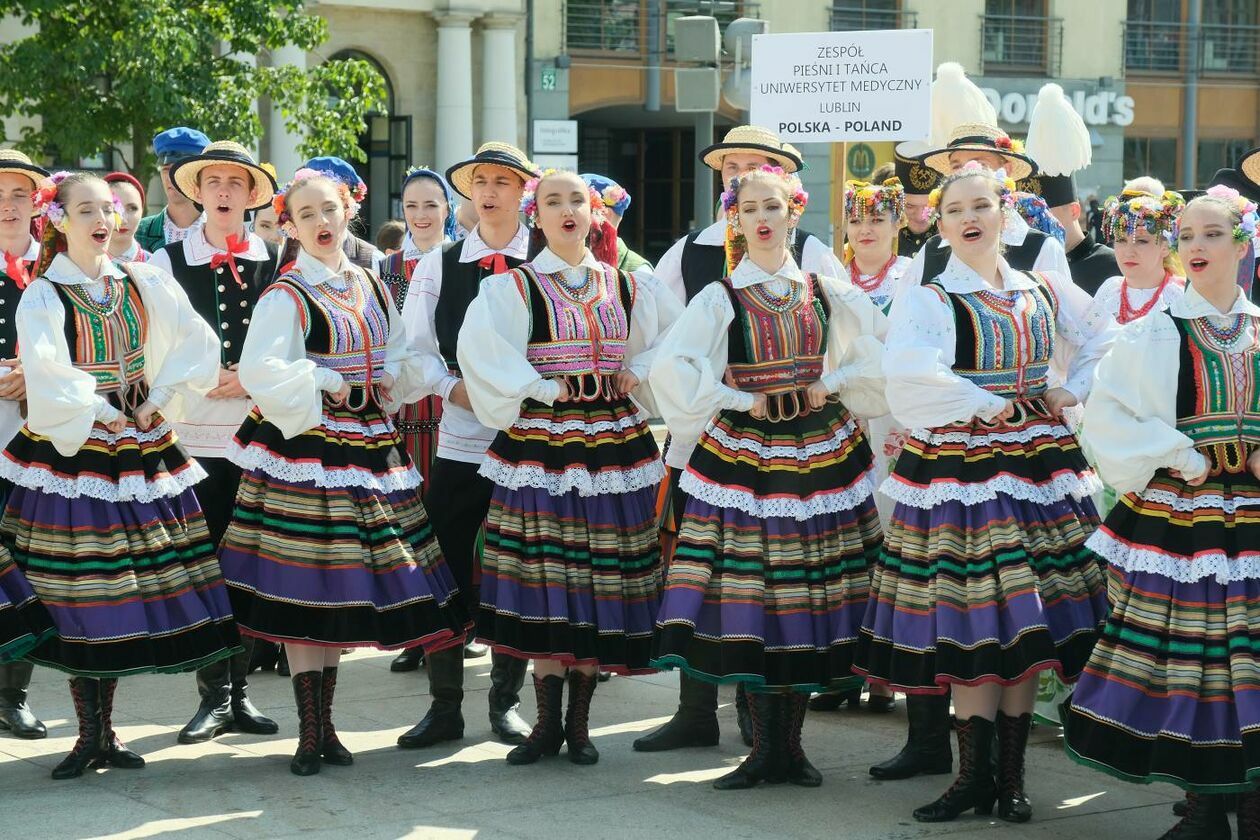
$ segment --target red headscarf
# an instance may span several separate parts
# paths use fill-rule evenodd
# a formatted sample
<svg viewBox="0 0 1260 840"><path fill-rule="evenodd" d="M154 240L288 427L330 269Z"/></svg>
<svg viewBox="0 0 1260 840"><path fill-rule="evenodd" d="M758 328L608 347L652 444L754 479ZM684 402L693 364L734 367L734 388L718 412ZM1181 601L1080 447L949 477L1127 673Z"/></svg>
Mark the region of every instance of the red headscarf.
<svg viewBox="0 0 1260 840"><path fill-rule="evenodd" d="M138 191L143 214L146 202L146 192L139 180L129 173L120 171L110 173L103 178L109 184L124 182L133 186Z"/></svg>

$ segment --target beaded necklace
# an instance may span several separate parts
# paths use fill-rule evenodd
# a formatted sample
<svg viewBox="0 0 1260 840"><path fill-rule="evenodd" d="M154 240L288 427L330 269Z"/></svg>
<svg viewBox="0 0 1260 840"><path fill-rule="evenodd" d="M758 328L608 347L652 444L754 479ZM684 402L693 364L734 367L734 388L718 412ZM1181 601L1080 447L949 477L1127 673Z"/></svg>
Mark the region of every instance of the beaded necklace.
<svg viewBox="0 0 1260 840"><path fill-rule="evenodd" d="M1230 348L1234 345L1242 334L1247 320L1247 315L1239 312L1234 318L1232 324L1224 328L1216 326L1207 316L1199 319L1204 333L1214 341L1220 349L1226 352L1230 352Z"/></svg>
<svg viewBox="0 0 1260 840"><path fill-rule="evenodd" d="M897 255L893 254L879 271L868 280L863 278L855 257L849 264L851 283L869 295L876 291L882 284L889 271L896 261Z"/></svg>
<svg viewBox="0 0 1260 840"><path fill-rule="evenodd" d="M1167 269L1163 278L1148 302L1141 307L1136 309L1129 303L1129 287L1127 281L1122 281L1120 291L1120 301L1119 312L1117 320L1121 324L1127 324L1144 316L1150 312L1161 298L1166 288L1172 280L1173 274Z"/></svg>
<svg viewBox="0 0 1260 840"><path fill-rule="evenodd" d="M750 288L753 294L769 309L777 313L782 313L790 311L796 308L802 299L802 284L795 282L789 281L789 288L786 294L778 295L769 290L767 283L755 283Z"/></svg>

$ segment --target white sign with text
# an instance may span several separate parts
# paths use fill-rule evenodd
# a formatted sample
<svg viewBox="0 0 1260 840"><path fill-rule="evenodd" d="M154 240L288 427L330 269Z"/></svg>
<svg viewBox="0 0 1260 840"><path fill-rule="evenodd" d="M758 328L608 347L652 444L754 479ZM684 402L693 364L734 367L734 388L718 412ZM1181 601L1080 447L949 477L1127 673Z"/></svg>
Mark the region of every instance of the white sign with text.
<svg viewBox="0 0 1260 840"><path fill-rule="evenodd" d="M913 29L839 32L822 32L755 35L752 40L752 88L750 122L773 130L786 142L827 142L925 140L929 138L933 65L933 30Z"/></svg>

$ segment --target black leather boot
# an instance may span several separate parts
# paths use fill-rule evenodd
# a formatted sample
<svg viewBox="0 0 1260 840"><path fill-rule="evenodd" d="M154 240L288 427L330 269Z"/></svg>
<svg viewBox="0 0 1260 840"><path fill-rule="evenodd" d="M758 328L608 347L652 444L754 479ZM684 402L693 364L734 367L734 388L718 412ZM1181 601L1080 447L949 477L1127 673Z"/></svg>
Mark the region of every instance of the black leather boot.
<svg viewBox="0 0 1260 840"><path fill-rule="evenodd" d="M535 763L544 755L555 756L566 739L562 717L564 678L556 675L550 675L540 679L535 673L533 677L537 707L537 721L526 740L508 753L507 762L513 765L523 765Z"/></svg>
<svg viewBox="0 0 1260 840"><path fill-rule="evenodd" d="M81 677L72 677L69 682L79 728L78 737L71 751L52 771L52 779L61 780L79 777L100 758L101 725L99 684L97 680Z"/></svg>
<svg viewBox="0 0 1260 840"><path fill-rule="evenodd" d="M255 707L247 695L249 665L252 659L256 640L250 637L242 637L243 652L235 655L230 659L231 699L231 707L235 730L243 733L265 735L276 734L279 730L278 724Z"/></svg>
<svg viewBox="0 0 1260 840"><path fill-rule="evenodd" d="M997 767L998 799L997 804L999 818L1006 821L1020 823L1029 821L1032 815L1031 805L1024 791L1025 752L1032 721L1031 713L1012 718L998 710L996 722L998 744Z"/></svg>
<svg viewBox="0 0 1260 840"><path fill-rule="evenodd" d="M189 744L206 742L232 729L234 723L230 681L230 663L226 658L204 667L196 672L197 687L201 699L199 707L193 717L177 735L178 743Z"/></svg>
<svg viewBox="0 0 1260 840"><path fill-rule="evenodd" d="M749 693L748 702L753 739L752 751L736 769L714 781L713 787L718 790L731 790L751 788L761 782L782 783L785 764L780 758L783 753L783 745L776 742L780 734L778 722L784 710L784 696L780 693Z"/></svg>
<svg viewBox="0 0 1260 840"><path fill-rule="evenodd" d="M337 766L351 766L354 761L353 756L339 740L332 719L332 710L338 672L336 667L323 669L321 705L321 746L320 753L324 763Z"/></svg>
<svg viewBox="0 0 1260 840"><path fill-rule="evenodd" d="M719 729L716 713L718 692L716 684L693 678L680 671L679 678L679 706L674 716L666 723L655 731L633 741L633 750L645 752L664 751L688 747L715 747L719 741Z"/></svg>
<svg viewBox="0 0 1260 840"><path fill-rule="evenodd" d="M815 711L835 711L846 705L851 711L861 708L861 690L860 687L843 691L829 691L818 694L809 701L809 709Z"/></svg>
<svg viewBox="0 0 1260 840"><path fill-rule="evenodd" d="M416 671L421 667L424 661L424 651L422 646L418 645L414 647L402 650L390 663L390 671L396 673L402 673Z"/></svg>
<svg viewBox="0 0 1260 840"><path fill-rule="evenodd" d="M744 682L739 682L736 687L736 704L737 724L741 738L745 746L751 747L753 743L752 724L749 708L746 685Z"/></svg>
<svg viewBox="0 0 1260 840"><path fill-rule="evenodd" d="M8 730L16 737L24 739L41 739L47 737L47 728L34 714L27 703L27 692L34 667L30 662L21 661L0 665L0 729Z"/></svg>
<svg viewBox="0 0 1260 840"><path fill-rule="evenodd" d="M1222 795L1212 795L1188 793L1186 797L1187 805L1185 816L1167 832L1161 836L1158 840L1230 840L1232 832ZM1240 838L1244 836L1240 827Z"/></svg>
<svg viewBox="0 0 1260 840"><path fill-rule="evenodd" d="M946 774L952 770L953 760L950 738L949 695L909 695L906 700L909 733L907 742L896 756L869 769L870 775L881 780L895 780L906 779L921 774L927 775Z"/></svg>
<svg viewBox="0 0 1260 840"><path fill-rule="evenodd" d="M955 781L943 795L933 802L914 810L913 816L919 822L943 822L953 820L965 811L972 809L979 815L991 815L997 794L996 784L991 772L995 723L978 716L974 716L965 721L956 721L955 726L959 749L959 773Z"/></svg>
<svg viewBox="0 0 1260 840"><path fill-rule="evenodd" d="M1237 816L1239 840L1260 840L1260 790L1255 790L1238 795Z"/></svg>
<svg viewBox="0 0 1260 840"><path fill-rule="evenodd" d="M783 712L780 716L779 724L782 734L779 742L784 745L784 773L787 782L803 787L819 787L822 783L822 775L809 761L804 752L801 739L803 724L809 701L808 695L793 692L786 695L783 700Z"/></svg>
<svg viewBox="0 0 1260 840"><path fill-rule="evenodd" d="M286 678L291 677L291 673L287 656L287 652L285 647L281 644L276 667L276 674Z"/></svg>
<svg viewBox="0 0 1260 840"><path fill-rule="evenodd" d="M492 653L490 674L491 686L488 694L489 718L492 731L502 743L522 744L530 733L532 727L519 715L520 693L523 686L528 666L528 660L502 653Z"/></svg>
<svg viewBox="0 0 1260 840"><path fill-rule="evenodd" d="M462 647L450 647L439 651L430 652L425 658L425 667L428 674L432 699L430 708L424 717L414 726L397 739L398 746L407 749L428 747L439 743L461 739L464 734L464 721L461 710L463 695L464 666Z"/></svg>
<svg viewBox="0 0 1260 840"><path fill-rule="evenodd" d="M292 680L298 716L299 730L297 750L290 764L291 773L301 776L310 776L320 772L321 762L320 750L322 743L321 723L322 719L322 671L310 671L293 675Z"/></svg>
<svg viewBox="0 0 1260 840"><path fill-rule="evenodd" d="M100 733L99 739L100 753L97 764L107 764L118 769L142 769L145 765L144 758L127 747L112 729L112 713L115 693L118 681L115 677L99 679Z"/></svg>
<svg viewBox="0 0 1260 840"><path fill-rule="evenodd" d="M589 738L589 715L591 702L598 682L598 673L587 675L571 669L567 678L569 693L565 722L565 736L568 758L572 763L580 765L593 765L599 761L599 753Z"/></svg>
<svg viewBox="0 0 1260 840"><path fill-rule="evenodd" d="M255 670L268 671L275 671L278 662L280 653L280 647L277 643L261 639L254 639L247 670L247 674L252 674Z"/></svg>

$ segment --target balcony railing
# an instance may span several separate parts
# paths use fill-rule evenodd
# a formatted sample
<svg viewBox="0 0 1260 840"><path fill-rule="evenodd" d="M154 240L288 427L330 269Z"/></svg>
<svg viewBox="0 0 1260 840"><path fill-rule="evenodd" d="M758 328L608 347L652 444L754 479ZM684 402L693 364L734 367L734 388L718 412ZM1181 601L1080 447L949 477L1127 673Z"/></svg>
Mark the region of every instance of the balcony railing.
<svg viewBox="0 0 1260 840"><path fill-rule="evenodd" d="M894 9L874 9L851 5L844 2L838 2L831 7L830 27L831 31L849 31L899 29L915 28L917 24L917 12Z"/></svg>
<svg viewBox="0 0 1260 840"><path fill-rule="evenodd" d="M648 17L657 6L649 0L564 0L564 41L568 51L611 53L620 56L643 56L647 51ZM659 29L661 36L660 48L667 53L673 48L673 19L687 15L710 15L717 19L721 29L738 17L757 17L759 4L740 0L665 0L660 5L664 12Z"/></svg>
<svg viewBox="0 0 1260 840"><path fill-rule="evenodd" d="M1129 72L1174 73L1184 72L1190 44L1190 28L1182 22L1126 21L1123 36L1124 69ZM1252 75L1260 74L1260 25L1202 24L1198 32L1198 69L1201 73Z"/></svg>
<svg viewBox="0 0 1260 840"><path fill-rule="evenodd" d="M985 14L981 16L981 74L1034 75L1058 76L1061 61L1063 33L1063 19L1059 18Z"/></svg>

